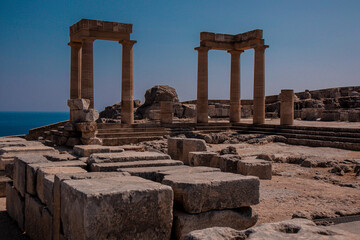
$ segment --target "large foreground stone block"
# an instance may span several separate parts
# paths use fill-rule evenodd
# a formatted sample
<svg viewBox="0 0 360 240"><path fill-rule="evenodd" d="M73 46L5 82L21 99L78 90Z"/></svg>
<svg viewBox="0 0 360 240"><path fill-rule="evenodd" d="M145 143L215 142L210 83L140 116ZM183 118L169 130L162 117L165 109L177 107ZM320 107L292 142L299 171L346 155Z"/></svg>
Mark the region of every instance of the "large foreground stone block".
<svg viewBox="0 0 360 240"><path fill-rule="evenodd" d="M173 235L174 235L176 239L183 239L185 235L195 230L203 229L213 227L229 227L234 229L241 230L246 229L253 226L257 222L258 216L254 213L250 207L237 208L239 209L213 211L197 214L190 214L177 210L174 211Z"/></svg>
<svg viewBox="0 0 360 240"><path fill-rule="evenodd" d="M163 184L171 186L174 192L174 199L175 203L183 207L184 210L189 213L199 213L213 210L230 209L253 205L259 203L259 179L256 177L244 176L230 173L218 172L208 172L204 173L187 174L185 173L165 176L162 182Z"/></svg>
<svg viewBox="0 0 360 240"><path fill-rule="evenodd" d="M53 212L53 190L54 178L55 174L62 173L86 173L87 171L80 167L40 167L37 173L36 184L36 190L37 196L42 203L46 205L52 215Z"/></svg>
<svg viewBox="0 0 360 240"><path fill-rule="evenodd" d="M36 198L26 193L25 202L25 229L26 233L31 239L42 240L48 240L52 238L52 217L48 209Z"/></svg>
<svg viewBox="0 0 360 240"><path fill-rule="evenodd" d="M81 157L89 157L91 154L96 153L102 153L119 152L123 152L124 150L124 149L118 146L109 146L91 145L75 145L73 149L74 154L75 154Z"/></svg>
<svg viewBox="0 0 360 240"><path fill-rule="evenodd" d="M59 168L59 171L63 167L81 167L85 169L87 165L81 161L63 161L59 162L42 162L30 164L29 163L26 167L26 192L32 195L36 195L37 176L37 172L39 168Z"/></svg>
<svg viewBox="0 0 360 240"><path fill-rule="evenodd" d="M118 177L95 179L73 180L66 180L61 183L61 217L64 234L64 238L73 239L169 239L171 230L172 222L173 193L170 187L140 178L131 176L122 176Z"/></svg>
<svg viewBox="0 0 360 240"><path fill-rule="evenodd" d="M192 166L205 166L209 167L218 168L219 166L219 160L216 153L212 152L190 152L189 155L189 165Z"/></svg>
<svg viewBox="0 0 360 240"><path fill-rule="evenodd" d="M6 186L6 208L7 212L12 219L17 222L17 223L19 227L23 232L24 229L24 222L25 216L24 218L25 206L25 199L21 197L20 193L15 189L11 183L7 183Z"/></svg>
<svg viewBox="0 0 360 240"><path fill-rule="evenodd" d="M200 139L184 139L183 142L183 152L181 158L179 159L185 163L183 164L189 165L189 154L190 152L194 152L207 151L206 143L204 140Z"/></svg>
<svg viewBox="0 0 360 240"><path fill-rule="evenodd" d="M85 173L60 173L55 175L54 183L53 188L53 240L63 239L60 232L61 228L61 184L63 181L70 180L92 179L109 178L123 176L131 176L127 173L113 172L89 172Z"/></svg>
<svg viewBox="0 0 360 240"><path fill-rule="evenodd" d="M260 178L261 179L269 179L269 181L272 177L272 163L269 161L258 159L257 160L255 156L251 158L247 158L240 161L238 161L237 170L239 174L246 175L256 176Z"/></svg>
<svg viewBox="0 0 360 240"><path fill-rule="evenodd" d="M169 155L161 153L153 152L142 152L128 151L124 151L126 152L102 153L96 153L91 155L88 160L88 163L100 163L121 162L140 161L149 160L162 160L171 159Z"/></svg>
<svg viewBox="0 0 360 240"><path fill-rule="evenodd" d="M18 190L22 197L25 197L26 187L26 174L27 170L26 169L28 164L35 163L40 163L40 162L44 163L49 162L46 158L41 155L37 154L27 154L25 155L19 155L15 158L14 165L14 187Z"/></svg>
<svg viewBox="0 0 360 240"><path fill-rule="evenodd" d="M91 164L90 169L90 171L95 172L99 172L106 171L108 172L113 171L117 171L118 169L125 168L147 167L166 166L174 166L183 165L183 162L175 160L146 160L148 161L143 161L123 162L101 163L95 163Z"/></svg>

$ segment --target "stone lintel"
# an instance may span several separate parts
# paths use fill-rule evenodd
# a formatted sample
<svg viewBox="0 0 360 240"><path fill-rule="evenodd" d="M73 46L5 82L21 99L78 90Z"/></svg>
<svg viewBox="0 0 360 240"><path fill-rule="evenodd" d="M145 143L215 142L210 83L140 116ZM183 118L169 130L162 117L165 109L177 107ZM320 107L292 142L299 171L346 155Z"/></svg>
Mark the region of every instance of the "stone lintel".
<svg viewBox="0 0 360 240"><path fill-rule="evenodd" d="M99 32L123 33L128 33L128 34L132 33L132 24L105 21L97 20L85 19L81 19L81 20L74 24L70 27L70 35L81 31L82 30L89 30Z"/></svg>
<svg viewBox="0 0 360 240"><path fill-rule="evenodd" d="M231 54L235 54L233 55L239 54L239 55L245 51L243 50L228 50L227 52Z"/></svg>
<svg viewBox="0 0 360 240"><path fill-rule="evenodd" d="M116 41L125 40L129 40L130 38L130 33L114 32L102 32L90 30L83 29L78 32L74 33L70 35L70 40L76 42L80 42L84 39L89 38L104 40Z"/></svg>
<svg viewBox="0 0 360 240"><path fill-rule="evenodd" d="M263 37L263 31L260 29L254 29L256 30L249 31L247 32L234 35L228 34L217 33L205 32L201 32L200 35L200 40L203 41L225 42L230 43L240 42L244 42L255 39L262 39Z"/></svg>

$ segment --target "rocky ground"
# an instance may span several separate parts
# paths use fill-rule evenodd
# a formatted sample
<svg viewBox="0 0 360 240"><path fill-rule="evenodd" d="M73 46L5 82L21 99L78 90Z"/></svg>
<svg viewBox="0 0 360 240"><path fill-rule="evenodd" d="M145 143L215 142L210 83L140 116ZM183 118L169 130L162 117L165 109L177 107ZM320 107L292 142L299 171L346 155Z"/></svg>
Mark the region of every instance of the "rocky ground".
<svg viewBox="0 0 360 240"><path fill-rule="evenodd" d="M261 185L260 189L261 199L260 204L254 206L254 210L259 214L259 220L257 224L286 220L296 216L311 219L345 216L349 215L360 214L360 152L331 148L316 148L312 147L288 145L281 142L274 142L274 136L254 135L242 135L238 136L232 132L227 132L207 135L211 138L204 138L209 142L223 142L220 144L208 144L208 151L218 152L229 147L234 147L239 155L243 157L254 156L273 162L273 176L272 180L261 180ZM148 150L167 152L167 143L165 139L160 141L146 142L141 144Z"/></svg>

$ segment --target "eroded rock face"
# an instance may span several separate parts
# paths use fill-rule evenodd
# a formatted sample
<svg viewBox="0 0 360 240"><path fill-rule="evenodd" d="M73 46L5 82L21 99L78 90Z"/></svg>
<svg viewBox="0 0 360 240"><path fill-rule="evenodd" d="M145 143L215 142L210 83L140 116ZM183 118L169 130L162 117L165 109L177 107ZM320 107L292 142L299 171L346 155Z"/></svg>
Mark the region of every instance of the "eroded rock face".
<svg viewBox="0 0 360 240"><path fill-rule="evenodd" d="M160 102L163 101L170 101L174 103L180 102L179 101L178 96L174 88L171 87L166 85L157 85L146 91L145 96L145 100L144 104L139 107L136 111L135 113L135 117L139 119L147 118L151 119L149 115L151 110L160 110Z"/></svg>
<svg viewBox="0 0 360 240"><path fill-rule="evenodd" d="M337 240L350 239L357 239L358 236L349 232L338 230L330 230L324 227L320 227L310 220L298 218L299 219L294 219L280 222L263 224L256 227L241 231L230 228L217 227L204 229L191 232L185 236L184 240L210 240L214 239L237 240L258 239L275 240L282 239L286 240L301 239L316 239L320 240L331 239Z"/></svg>

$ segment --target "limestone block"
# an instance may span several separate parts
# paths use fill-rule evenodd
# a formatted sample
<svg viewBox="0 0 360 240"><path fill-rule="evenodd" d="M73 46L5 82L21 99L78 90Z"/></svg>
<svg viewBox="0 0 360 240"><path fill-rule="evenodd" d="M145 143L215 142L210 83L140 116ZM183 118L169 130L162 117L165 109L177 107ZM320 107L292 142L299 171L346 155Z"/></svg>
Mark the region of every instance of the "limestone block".
<svg viewBox="0 0 360 240"><path fill-rule="evenodd" d="M118 146L108 146L90 145L75 145L73 149L73 153L78 156L83 157L89 157L91 154L96 153L102 153L119 152L123 152L124 150L122 147Z"/></svg>
<svg viewBox="0 0 360 240"><path fill-rule="evenodd" d="M97 123L95 122L79 122L81 123L76 123L75 126L77 131L84 132L93 132L97 130Z"/></svg>
<svg viewBox="0 0 360 240"><path fill-rule="evenodd" d="M80 139L83 144L88 145L102 145L102 140L99 138L93 137L95 138L82 138Z"/></svg>
<svg viewBox="0 0 360 240"><path fill-rule="evenodd" d="M85 169L87 165L81 161L69 161L51 162L47 161L49 162L40 162L26 165L26 192L32 195L36 195L37 175L39 167L40 168L57 168L61 169L61 167L81 167Z"/></svg>
<svg viewBox="0 0 360 240"><path fill-rule="evenodd" d="M47 206L51 214L52 212L53 214L53 191L54 175L60 173L86 173L87 171L80 167L40 167L37 172L36 190L37 196L41 202Z"/></svg>
<svg viewBox="0 0 360 240"><path fill-rule="evenodd" d="M31 163L38 163L42 162L44 163L49 162L46 158L40 155L34 154L30 154L28 155L20 155L15 158L14 165L14 187L18 190L22 197L25 197L26 187L26 179L27 165Z"/></svg>
<svg viewBox="0 0 360 240"><path fill-rule="evenodd" d="M184 112L184 117L187 118L195 118L196 116L196 104L183 104Z"/></svg>
<svg viewBox="0 0 360 240"><path fill-rule="evenodd" d="M95 172L101 172L105 171L106 172L117 171L117 170L122 168L151 167L170 166L174 166L183 165L183 162L175 160L145 160L147 161L143 161L123 162L101 163L95 163L91 164L90 169L90 171Z"/></svg>
<svg viewBox="0 0 360 240"><path fill-rule="evenodd" d="M5 168L9 165L13 165L14 163L14 158L12 157L1 157L0 155L0 171L3 171L7 169Z"/></svg>
<svg viewBox="0 0 360 240"><path fill-rule="evenodd" d="M65 145L69 147L74 147L72 146L78 145L82 142L81 141L79 138L75 137L69 137Z"/></svg>
<svg viewBox="0 0 360 240"><path fill-rule="evenodd" d="M181 157L182 159L183 146L183 142L184 138L169 138L167 142L168 142L168 153L172 159L179 160Z"/></svg>
<svg viewBox="0 0 360 240"><path fill-rule="evenodd" d="M259 179L256 177L244 176L230 173L218 172L204 172L206 173L185 174L187 173L170 175L164 177L162 184L171 186L174 192L174 200L176 204L181 205L186 212L191 213L199 213L212 210L216 210L236 208L253 205L259 203Z"/></svg>
<svg viewBox="0 0 360 240"><path fill-rule="evenodd" d="M188 166L180 165L177 165L173 166L167 166L147 167L143 167L127 168L123 168L117 169L117 171L122 172L128 173L132 176L135 176L147 179L148 180L160 182L157 177L158 177L159 172L166 171L170 171L172 170L179 171L184 168L191 168Z"/></svg>
<svg viewBox="0 0 360 240"><path fill-rule="evenodd" d="M218 156L219 165L222 172L228 172L237 173L237 169L238 163L241 159L242 158L238 155L232 154L225 154L227 155L222 155Z"/></svg>
<svg viewBox="0 0 360 240"><path fill-rule="evenodd" d="M67 131L75 131L76 129L75 130L75 125L71 122L66 122L68 123L64 124L64 129L62 130Z"/></svg>
<svg viewBox="0 0 360 240"><path fill-rule="evenodd" d="M348 114L348 121L351 122L360 122L360 111L358 110L351 110L353 111L349 111Z"/></svg>
<svg viewBox="0 0 360 240"><path fill-rule="evenodd" d="M53 193L53 240L65 239L62 237L61 239L60 228L60 219L61 211L60 207L61 197L61 189L60 187L62 182L66 180L83 179L92 179L107 178L123 176L129 176L129 174L127 173L110 172L106 173L102 172L89 172L85 173L72 173L68 174L62 173L56 174L54 178Z"/></svg>
<svg viewBox="0 0 360 240"><path fill-rule="evenodd" d="M210 152L190 152L189 155L189 165L192 166L205 166L210 167L219 168L219 163L218 158L216 153Z"/></svg>
<svg viewBox="0 0 360 240"><path fill-rule="evenodd" d="M183 153L180 159L178 159L184 162L184 164L188 165L189 163L189 153L192 152L196 152L205 151L207 150L206 143L204 140L200 139L184 139L183 142Z"/></svg>
<svg viewBox="0 0 360 240"><path fill-rule="evenodd" d="M195 174L199 173L203 173L214 172L212 173L220 172L220 169L216 168L206 167L194 167L184 166L183 164L182 168L180 168L165 170L159 171L156 175L156 181L158 182L162 182L165 176L172 175Z"/></svg>
<svg viewBox="0 0 360 240"><path fill-rule="evenodd" d="M32 239L41 240L45 240L52 239L52 217L46 206L41 203L38 199L26 193L25 202L25 231L28 236Z"/></svg>
<svg viewBox="0 0 360 240"><path fill-rule="evenodd" d="M61 182L61 218L64 234L64 238L71 239L170 239L172 220L173 193L170 187L140 178L131 176L120 176L118 177L94 179L72 180L66 180Z"/></svg>
<svg viewBox="0 0 360 240"><path fill-rule="evenodd" d="M87 110L72 110L72 121L79 122L94 122L99 118L99 114L97 110L95 109L89 109Z"/></svg>
<svg viewBox="0 0 360 240"><path fill-rule="evenodd" d="M258 217L256 213L255 215L250 207L245 207L236 209L228 210L218 210L206 212L198 214L190 214L177 210L174 211L174 223L173 229L176 239L183 239L186 235L192 231L197 230L213 227L227 227L238 230L243 230L253 226L257 221Z"/></svg>
<svg viewBox="0 0 360 240"><path fill-rule="evenodd" d="M10 217L18 224L19 227L23 232L24 228L24 219L25 203L25 199L21 197L20 193L13 187L12 183L7 183L6 186L6 210Z"/></svg>
<svg viewBox="0 0 360 240"><path fill-rule="evenodd" d="M171 159L169 155L161 153L155 152L141 152L129 151L125 151L123 152L99 153L95 153L90 156L88 160L88 163L97 163L124 162L137 161L154 160L162 160Z"/></svg>
<svg viewBox="0 0 360 240"><path fill-rule="evenodd" d="M88 110L90 105L90 100L88 99L78 98L80 99L68 99L67 103L70 109L75 110Z"/></svg>
<svg viewBox="0 0 360 240"><path fill-rule="evenodd" d="M237 171L239 174L246 175L256 176L260 178L261 179L269 179L269 181L272 177L272 163L269 161L258 159L257 160L254 156L253 158L248 158L238 161Z"/></svg>
<svg viewBox="0 0 360 240"><path fill-rule="evenodd" d="M54 162L63 161L67 161L74 160L78 159L73 155L68 153L51 153L49 154L44 154L43 156L50 161Z"/></svg>
<svg viewBox="0 0 360 240"><path fill-rule="evenodd" d="M82 132L81 134L81 138L89 139L90 138L94 138L96 136L97 132L98 131L93 131L95 132Z"/></svg>
<svg viewBox="0 0 360 240"><path fill-rule="evenodd" d="M0 176L0 197L5 197L6 195L6 187L7 183L11 182L12 184L12 180L9 178L4 176Z"/></svg>

